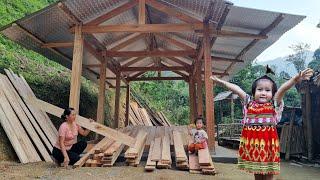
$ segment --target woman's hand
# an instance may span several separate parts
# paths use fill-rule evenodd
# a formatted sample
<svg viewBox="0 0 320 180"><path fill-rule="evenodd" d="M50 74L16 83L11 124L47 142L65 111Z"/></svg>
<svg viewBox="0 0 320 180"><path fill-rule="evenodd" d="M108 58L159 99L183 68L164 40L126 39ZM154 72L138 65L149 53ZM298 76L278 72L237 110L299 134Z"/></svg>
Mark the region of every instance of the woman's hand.
<svg viewBox="0 0 320 180"><path fill-rule="evenodd" d="M300 72L299 73L295 78L296 82L301 82L303 80L309 80L312 75L313 75L314 71L312 69L308 68Z"/></svg>
<svg viewBox="0 0 320 180"><path fill-rule="evenodd" d="M65 159L64 160L62 164L63 164L63 167L68 167L70 160L68 156L67 156L63 158Z"/></svg>

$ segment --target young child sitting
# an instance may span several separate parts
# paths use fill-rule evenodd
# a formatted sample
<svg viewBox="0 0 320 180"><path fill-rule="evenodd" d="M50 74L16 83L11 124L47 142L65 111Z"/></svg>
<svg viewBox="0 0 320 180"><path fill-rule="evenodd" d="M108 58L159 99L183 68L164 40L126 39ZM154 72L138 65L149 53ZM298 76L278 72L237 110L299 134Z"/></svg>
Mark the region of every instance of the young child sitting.
<svg viewBox="0 0 320 180"><path fill-rule="evenodd" d="M191 129L191 132L190 132L193 138L194 142L190 144L189 143L188 150L190 154L195 153L197 154L199 149L203 149L207 147L207 143L208 137L207 133L202 129L203 127L203 119L201 118L197 118L195 122L196 128L197 129Z"/></svg>

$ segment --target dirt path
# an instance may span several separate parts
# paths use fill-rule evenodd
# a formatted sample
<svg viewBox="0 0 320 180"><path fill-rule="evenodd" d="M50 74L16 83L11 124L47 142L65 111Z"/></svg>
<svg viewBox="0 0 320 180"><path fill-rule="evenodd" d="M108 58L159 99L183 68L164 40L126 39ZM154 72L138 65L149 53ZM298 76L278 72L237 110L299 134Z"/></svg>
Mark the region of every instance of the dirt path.
<svg viewBox="0 0 320 180"><path fill-rule="evenodd" d="M128 167L121 164L116 164L119 166L108 168L89 168L85 167L76 169L67 169L58 167L54 164L50 163L34 163L23 165L18 163L8 162L0 162L0 179L71 179L84 179L88 180L99 179L147 179L145 180L154 179L159 179L163 180L172 179L181 179L185 180L190 179L194 180L207 179L213 179L213 176L190 174L186 171L180 171L172 169L168 170L156 170L151 173L144 172L143 166L137 167ZM300 179L319 179L320 173L320 168L306 167L300 167L292 165L287 162L281 163L281 175L275 177L278 179L287 179L291 180ZM214 163L218 173L214 177L214 179L254 179L251 174L238 170L236 164Z"/></svg>

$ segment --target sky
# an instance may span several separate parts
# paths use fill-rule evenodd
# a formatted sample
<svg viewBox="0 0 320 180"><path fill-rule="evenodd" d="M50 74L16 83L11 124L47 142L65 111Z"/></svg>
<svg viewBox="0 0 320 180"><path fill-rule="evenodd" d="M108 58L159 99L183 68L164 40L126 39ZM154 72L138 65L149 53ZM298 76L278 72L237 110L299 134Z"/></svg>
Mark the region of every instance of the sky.
<svg viewBox="0 0 320 180"><path fill-rule="evenodd" d="M292 29L284 34L281 38L257 57L257 61L263 61L270 60L274 59L278 57L283 57L294 53L289 47L291 45L301 43L305 43L310 44L310 50L313 51L320 47L320 28L317 28L317 25L320 21L320 0L228 0L236 6L246 7L251 8L285 13L289 14L302 15L306 16L306 18L296 26Z"/></svg>

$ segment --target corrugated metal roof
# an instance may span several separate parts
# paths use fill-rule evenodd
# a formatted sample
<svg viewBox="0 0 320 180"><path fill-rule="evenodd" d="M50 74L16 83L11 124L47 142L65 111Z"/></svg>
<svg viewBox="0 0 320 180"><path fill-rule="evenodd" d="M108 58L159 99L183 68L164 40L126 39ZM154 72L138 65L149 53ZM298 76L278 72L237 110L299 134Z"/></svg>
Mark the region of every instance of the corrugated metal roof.
<svg viewBox="0 0 320 180"><path fill-rule="evenodd" d="M218 94L214 97L214 101L220 101L226 99L232 99L230 98L234 99L237 99L239 96L237 94L233 94L232 91L224 91L226 92L222 92Z"/></svg>
<svg viewBox="0 0 320 180"><path fill-rule="evenodd" d="M42 43L57 42L72 42L74 36L69 30L75 23L72 19L67 16L63 10L59 8L58 3L52 5L29 16L23 18L3 28L1 31L5 36L27 48L37 52L69 68L71 67L73 50L70 48L57 48L51 49L45 48L41 48ZM202 21L206 16L210 16L209 22L214 28L218 25L226 8L230 9L221 28L223 30L235 31L240 32L258 34L270 25L281 13L247 8L230 5L227 1L220 0L159 0L157 1L178 11L186 14L198 20ZM229 69L228 73L231 76L251 62L261 53L275 42L286 32L292 28L302 20L305 16L300 16L287 14L283 14L283 20L270 31L267 34L268 38L258 41L254 46L241 56L239 55L245 47L252 43L253 39L241 38L235 38L217 37L212 49L212 55L232 59L238 57L245 62L230 66L231 62L215 61L213 58L213 72L223 72ZM86 23L104 14L109 12L122 5L129 2L129 0L64 0L63 3L80 22ZM103 48L108 48L121 39L131 35L133 33L104 33L91 36L85 35L86 42L94 42L96 38ZM103 25L118 24L136 24L138 19L137 6L127 11L102 23ZM195 33L189 32L178 32L174 33L160 33L163 35L184 42L195 48L199 42L201 43L202 37ZM151 23L183 23L181 20L166 14L150 6L147 6ZM150 40L147 38L143 38L135 42L120 50L146 50L149 46ZM167 42L156 36L157 48L168 49L182 49L174 45ZM100 62L85 49L84 52L84 64L95 64ZM152 58L148 58L135 64L134 66L148 66L153 62ZM93 68L85 74L91 74L91 77L97 76L99 72L98 68ZM191 65L192 59L185 57L178 58ZM129 58L113 58L122 64ZM177 65L173 61L163 58L166 64ZM136 72L126 72L125 75L132 75L137 74ZM30 37L28 33L32 34L35 38ZM94 47L101 50L101 47L96 46ZM115 76L112 72L110 76Z"/></svg>

